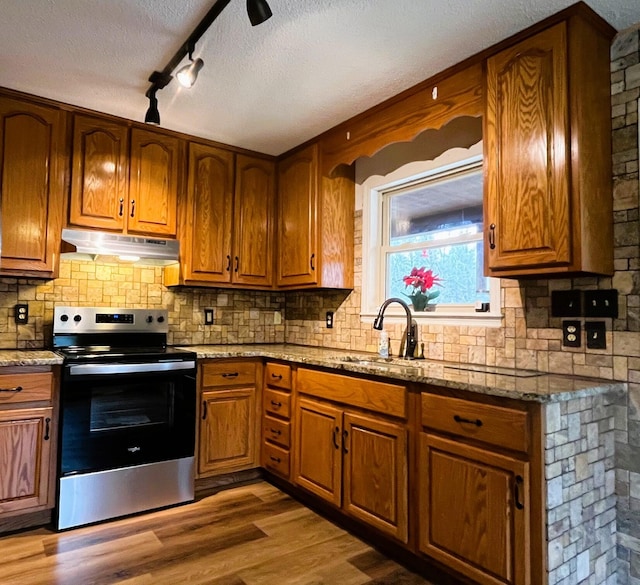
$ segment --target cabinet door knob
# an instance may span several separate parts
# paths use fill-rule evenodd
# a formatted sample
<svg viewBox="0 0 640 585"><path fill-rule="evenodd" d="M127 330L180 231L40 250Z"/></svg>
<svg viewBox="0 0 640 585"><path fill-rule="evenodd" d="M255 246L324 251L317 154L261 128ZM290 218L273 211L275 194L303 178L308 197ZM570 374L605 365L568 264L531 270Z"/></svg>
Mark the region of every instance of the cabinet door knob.
<svg viewBox="0 0 640 585"><path fill-rule="evenodd" d="M203 409L202 420L206 420L207 416L207 402L205 401L203 401Z"/></svg>
<svg viewBox="0 0 640 585"><path fill-rule="evenodd" d="M495 232L496 226L493 222L489 227L489 245L490 249L494 250L496 246L495 241Z"/></svg>
<svg viewBox="0 0 640 585"><path fill-rule="evenodd" d="M340 446L338 442L338 438L340 433L340 429L336 426L332 434L333 444L335 448L335 449L339 450Z"/></svg>
<svg viewBox="0 0 640 585"><path fill-rule="evenodd" d="M46 417L45 422L45 433L43 439L47 442L50 438L50 428L51 418Z"/></svg>
<svg viewBox="0 0 640 585"><path fill-rule="evenodd" d="M133 218L135 214L135 199L132 199L131 202L131 212L130 217Z"/></svg>
<svg viewBox="0 0 640 585"><path fill-rule="evenodd" d="M227 260L227 264L226 271L230 272L231 268L231 256L229 255L226 256Z"/></svg>
<svg viewBox="0 0 640 585"><path fill-rule="evenodd" d="M271 456L270 457L271 461L278 463L281 463L281 459L277 457Z"/></svg>
<svg viewBox="0 0 640 585"><path fill-rule="evenodd" d="M472 424L480 428L483 424L482 420L478 419L472 420L474 419L469 419L462 417L458 415L454 415L454 417L453 417L456 422L461 423Z"/></svg>
<svg viewBox="0 0 640 585"><path fill-rule="evenodd" d="M281 430L272 428L270 430L273 435L280 436L282 434Z"/></svg>
<svg viewBox="0 0 640 585"><path fill-rule="evenodd" d="M343 432L343 452L346 454L350 453L349 452L348 445L347 443L349 434L346 428Z"/></svg>
<svg viewBox="0 0 640 585"><path fill-rule="evenodd" d="M277 402L273 400L271 400L271 405L276 408L280 408L282 405L282 403L281 402Z"/></svg>
<svg viewBox="0 0 640 585"><path fill-rule="evenodd" d="M119 200L119 217L121 217L123 216L123 212L124 200L125 199L121 198Z"/></svg>
<svg viewBox="0 0 640 585"><path fill-rule="evenodd" d="M282 379L282 375L273 373L271 373L271 377L276 380L278 380L278 381Z"/></svg>
<svg viewBox="0 0 640 585"><path fill-rule="evenodd" d="M223 373L221 374L223 378L234 378L238 376L240 374L237 372L233 372L229 373Z"/></svg>
<svg viewBox="0 0 640 585"><path fill-rule="evenodd" d="M310 267L312 271L315 271L315 253L311 255L310 262Z"/></svg>
<svg viewBox="0 0 640 585"><path fill-rule="evenodd" d="M11 393L18 393L22 391L24 387L20 386L16 386L18 387L10 388L0 388L0 392Z"/></svg>
<svg viewBox="0 0 640 585"><path fill-rule="evenodd" d="M234 271L237 273L239 270L239 257L237 256L235 256L235 267Z"/></svg>

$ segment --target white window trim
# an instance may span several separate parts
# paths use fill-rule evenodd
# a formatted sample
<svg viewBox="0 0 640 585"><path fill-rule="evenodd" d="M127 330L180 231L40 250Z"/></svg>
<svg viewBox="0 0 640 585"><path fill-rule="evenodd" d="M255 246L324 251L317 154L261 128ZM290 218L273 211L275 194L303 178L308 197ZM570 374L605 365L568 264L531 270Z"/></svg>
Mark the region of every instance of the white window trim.
<svg viewBox="0 0 640 585"><path fill-rule="evenodd" d="M356 186L356 209L360 208L363 212L362 239L362 263L361 306L360 317L363 322L372 322L378 312L381 301L384 297L384 283L381 279L382 270L381 259L382 235L379 228L379 219L383 211L381 192L419 181L431 175L465 164L470 164L482 159L482 142L467 149L458 148L450 150L433 160L427 161L412 162L384 176L376 175L368 178L360 185ZM434 312L413 312L412 316L419 325L446 325L500 327L502 322L501 292L498 279L493 279L490 291L490 312L478 312L465 305L465 311L448 311L440 307ZM392 321L404 322L407 316L400 306L394 303L390 305L384 315Z"/></svg>

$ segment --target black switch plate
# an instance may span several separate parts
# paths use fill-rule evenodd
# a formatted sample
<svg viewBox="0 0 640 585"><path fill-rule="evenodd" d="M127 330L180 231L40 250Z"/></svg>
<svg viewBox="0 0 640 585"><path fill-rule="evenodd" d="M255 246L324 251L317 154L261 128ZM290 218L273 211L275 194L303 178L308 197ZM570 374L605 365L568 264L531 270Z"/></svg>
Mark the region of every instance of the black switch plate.
<svg viewBox="0 0 640 585"><path fill-rule="evenodd" d="M577 290L554 290L551 294L551 313L553 317L578 317L582 315L581 291Z"/></svg>
<svg viewBox="0 0 640 585"><path fill-rule="evenodd" d="M606 349L606 330L605 323L601 321L585 321L586 341L587 348L594 349Z"/></svg>
<svg viewBox="0 0 640 585"><path fill-rule="evenodd" d="M563 335L562 342L563 346L572 347L580 347L581 343L581 321L562 321L562 327Z"/></svg>
<svg viewBox="0 0 640 585"><path fill-rule="evenodd" d="M204 311L204 321L205 325L213 325L214 321L214 310L211 308L205 308Z"/></svg>
<svg viewBox="0 0 640 585"><path fill-rule="evenodd" d="M15 311L14 315L15 323L24 325L28 323L28 304L15 304Z"/></svg>
<svg viewBox="0 0 640 585"><path fill-rule="evenodd" d="M618 291L615 289L607 289L605 290L596 290L584 291L584 313L585 317L605 317L618 318Z"/></svg>

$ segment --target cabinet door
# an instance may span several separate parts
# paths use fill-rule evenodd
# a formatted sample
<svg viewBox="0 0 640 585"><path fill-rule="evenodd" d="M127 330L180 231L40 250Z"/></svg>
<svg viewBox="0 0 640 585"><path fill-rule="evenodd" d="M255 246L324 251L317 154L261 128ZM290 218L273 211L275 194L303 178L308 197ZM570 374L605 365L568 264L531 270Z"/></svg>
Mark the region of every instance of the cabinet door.
<svg viewBox="0 0 640 585"><path fill-rule="evenodd" d="M498 270L517 267L566 265L571 262L571 226L569 192L569 130L568 126L566 25L562 23L501 52L487 60L487 107L485 121L485 257L490 274L500 275Z"/></svg>
<svg viewBox="0 0 640 585"><path fill-rule="evenodd" d="M277 285L282 286L291 286L316 283L317 242L318 152L318 144L314 144L282 161L279 166L278 201L278 274Z"/></svg>
<svg viewBox="0 0 640 585"><path fill-rule="evenodd" d="M51 442L52 408L26 409L0 411L0 514L4 512L27 511L31 509L51 507L49 483L51 467Z"/></svg>
<svg viewBox="0 0 640 585"><path fill-rule="evenodd" d="M128 209L128 130L126 126L102 119L76 115L74 119L72 165L72 181L69 217L70 224L87 227L123 231L125 224L125 216Z"/></svg>
<svg viewBox="0 0 640 585"><path fill-rule="evenodd" d="M370 416L364 416L346 412L344 416L343 447L344 456L343 467L343 507L349 514L360 519L405 543L408 543L408 485L407 468L408 464L407 431L402 425L379 420Z"/></svg>
<svg viewBox="0 0 640 585"><path fill-rule="evenodd" d="M233 217L233 154L228 151L191 142L189 146L189 173L185 213L187 218L181 238L183 249L183 273L185 279L206 283L231 283L232 258L231 245L231 228Z"/></svg>
<svg viewBox="0 0 640 585"><path fill-rule="evenodd" d="M530 531L528 463L427 433L420 433L419 483L420 497L419 522L419 547L421 551L483 585L514 584L529 584L530 565L528 540Z"/></svg>
<svg viewBox="0 0 640 585"><path fill-rule="evenodd" d="M341 506L342 462L341 446L342 434L342 411L332 406L301 398L297 405L294 425L296 436L294 456L294 482L302 487L337 506Z"/></svg>
<svg viewBox="0 0 640 585"><path fill-rule="evenodd" d="M208 391L203 392L199 446L199 475L207 475L249 468L257 466L256 423L256 391L255 387L224 390Z"/></svg>
<svg viewBox="0 0 640 585"><path fill-rule="evenodd" d="M171 237L176 235L177 213L177 198L182 160L182 141L178 138L150 131L134 128L131 132L131 152L129 202L127 209L127 232Z"/></svg>
<svg viewBox="0 0 640 585"><path fill-rule="evenodd" d="M56 109L7 98L0 98L0 181L1 225L0 273L9 276L56 277L64 203L65 170L65 114Z"/></svg>
<svg viewBox="0 0 640 585"><path fill-rule="evenodd" d="M265 160L238 155L236 163L235 184L234 237L233 253L234 255L233 282L250 285L271 286L273 279L272 261L273 255L272 235L273 231L275 184L275 164Z"/></svg>

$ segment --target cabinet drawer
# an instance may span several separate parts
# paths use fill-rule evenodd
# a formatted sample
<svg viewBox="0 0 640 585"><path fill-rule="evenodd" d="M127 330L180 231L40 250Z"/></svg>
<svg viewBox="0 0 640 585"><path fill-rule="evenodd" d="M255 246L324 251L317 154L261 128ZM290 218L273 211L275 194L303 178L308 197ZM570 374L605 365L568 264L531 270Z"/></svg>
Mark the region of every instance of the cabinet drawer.
<svg viewBox="0 0 640 585"><path fill-rule="evenodd" d="M202 368L203 387L230 386L247 385L251 386L255 385L256 379L256 366L255 362L247 362L239 361L237 362L223 362L219 363L213 362L204 364Z"/></svg>
<svg viewBox="0 0 640 585"><path fill-rule="evenodd" d="M284 392L266 388L264 391L264 409L266 413L289 419L290 415L290 395Z"/></svg>
<svg viewBox="0 0 640 585"><path fill-rule="evenodd" d="M530 444L528 417L528 413L524 411L503 407L485 404L449 397L423 393L421 397L422 419L422 426L518 451L527 452Z"/></svg>
<svg viewBox="0 0 640 585"><path fill-rule="evenodd" d="M263 446L263 465L267 470L287 478L289 477L289 470L290 462L289 451L264 441Z"/></svg>
<svg viewBox="0 0 640 585"><path fill-rule="evenodd" d="M290 423L286 421L280 420L266 415L263 420L263 426L262 430L263 440L279 444L283 447L290 448Z"/></svg>
<svg viewBox="0 0 640 585"><path fill-rule="evenodd" d="M266 363L265 381L266 385L283 389L291 390L291 368L289 365L273 363Z"/></svg>
<svg viewBox="0 0 640 585"><path fill-rule="evenodd" d="M7 404L13 404L34 401L48 401L52 399L52 384L53 374L49 372L42 373L22 374L8 374L0 375L0 406Z"/></svg>
<svg viewBox="0 0 640 585"><path fill-rule="evenodd" d="M298 369L296 388L298 392L392 416L403 418L407 418L407 390L405 386L312 370L304 369Z"/></svg>

